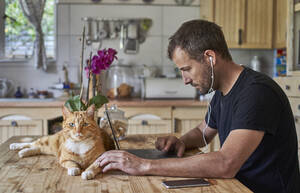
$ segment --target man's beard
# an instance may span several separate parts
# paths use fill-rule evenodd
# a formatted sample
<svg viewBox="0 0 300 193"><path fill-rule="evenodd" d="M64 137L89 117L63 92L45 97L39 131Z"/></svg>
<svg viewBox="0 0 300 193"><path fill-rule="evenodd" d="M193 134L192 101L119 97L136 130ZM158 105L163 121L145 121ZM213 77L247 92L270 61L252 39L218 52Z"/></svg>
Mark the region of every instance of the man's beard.
<svg viewBox="0 0 300 193"><path fill-rule="evenodd" d="M211 90L213 85L212 86L212 81L213 81L211 76L212 74L212 68L209 66L205 71L203 74L204 79L202 80L206 81L202 84L193 84L192 82L192 86L198 86L199 93L202 95L204 95L208 94Z"/></svg>

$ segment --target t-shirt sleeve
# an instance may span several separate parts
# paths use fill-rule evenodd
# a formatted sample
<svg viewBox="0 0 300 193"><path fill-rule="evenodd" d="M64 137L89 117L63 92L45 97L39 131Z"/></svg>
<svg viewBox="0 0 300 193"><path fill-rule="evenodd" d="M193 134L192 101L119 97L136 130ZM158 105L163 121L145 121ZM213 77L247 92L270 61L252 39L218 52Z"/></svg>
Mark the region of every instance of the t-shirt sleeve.
<svg viewBox="0 0 300 193"><path fill-rule="evenodd" d="M233 110L234 108L233 116L232 125L231 129L244 129L259 130L264 131L268 134L274 135L276 132L278 123L280 119L280 115L282 110L282 106L280 102L279 96L275 94L275 92L270 88L263 85L255 84L248 87L250 88L243 89L237 98L233 103Z"/></svg>
<svg viewBox="0 0 300 193"><path fill-rule="evenodd" d="M215 93L211 101L209 107L208 105L208 110L205 117L205 120L209 127L213 129L217 129L217 125L216 120L217 112L216 107L217 109L217 93Z"/></svg>

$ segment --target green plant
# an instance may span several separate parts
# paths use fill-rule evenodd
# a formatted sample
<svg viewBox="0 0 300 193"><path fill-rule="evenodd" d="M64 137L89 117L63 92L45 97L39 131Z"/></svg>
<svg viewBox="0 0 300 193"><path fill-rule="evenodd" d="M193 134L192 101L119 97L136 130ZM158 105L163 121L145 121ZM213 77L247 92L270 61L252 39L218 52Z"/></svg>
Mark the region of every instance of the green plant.
<svg viewBox="0 0 300 193"><path fill-rule="evenodd" d="M108 49L106 49L98 50L96 55L95 55L89 60L87 60L87 65L85 68L88 77L90 82L90 75L95 75L99 74L102 70L107 70L116 58L117 51L111 48ZM98 94L85 102L80 98L80 95L72 96L65 102L65 106L72 112L77 111L85 111L90 105L94 104L96 108L96 109L100 108L103 104L108 103L108 99L104 96L99 93ZM86 91L89 92L89 89Z"/></svg>
<svg viewBox="0 0 300 193"><path fill-rule="evenodd" d="M21 47L25 47L28 48L24 51L26 52L32 48L33 48L33 43L35 39L36 34L34 28L30 23L23 13L20 5L18 0L5 0L5 37L7 45L8 51L10 51L12 55ZM54 0L47 0L45 5L42 23L42 29L45 36L54 36L54 8L55 4ZM23 54L26 55L26 53Z"/></svg>

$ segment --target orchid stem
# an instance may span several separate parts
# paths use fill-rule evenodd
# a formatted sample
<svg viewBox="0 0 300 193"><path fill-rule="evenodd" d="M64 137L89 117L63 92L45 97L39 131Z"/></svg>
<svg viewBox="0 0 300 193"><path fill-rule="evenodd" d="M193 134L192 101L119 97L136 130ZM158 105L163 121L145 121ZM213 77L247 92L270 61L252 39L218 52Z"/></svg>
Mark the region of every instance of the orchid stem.
<svg viewBox="0 0 300 193"><path fill-rule="evenodd" d="M89 74L88 72L88 85L87 90L86 103L88 107L89 97L89 91L90 83L91 69L90 70L92 59L92 52L90 52L89 60L88 65L89 72L88 70Z"/></svg>
<svg viewBox="0 0 300 193"><path fill-rule="evenodd" d="M85 26L83 27L82 40L82 45L81 56L80 71L80 100L82 100L83 88L83 63L84 51L85 35Z"/></svg>

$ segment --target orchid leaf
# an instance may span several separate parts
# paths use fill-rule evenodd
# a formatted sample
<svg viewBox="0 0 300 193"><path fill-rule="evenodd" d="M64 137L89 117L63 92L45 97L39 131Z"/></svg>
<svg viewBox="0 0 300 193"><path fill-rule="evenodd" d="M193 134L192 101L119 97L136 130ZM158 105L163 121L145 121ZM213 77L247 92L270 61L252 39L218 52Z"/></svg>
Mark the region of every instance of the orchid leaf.
<svg viewBox="0 0 300 193"><path fill-rule="evenodd" d="M80 100L80 96L78 95L71 97L65 102L65 105L71 112L78 111L86 110L86 107L84 103Z"/></svg>
<svg viewBox="0 0 300 193"><path fill-rule="evenodd" d="M96 109L99 109L103 104L108 103L108 99L104 96L100 95L96 95L98 96L95 96L89 100L89 106L93 104L95 104Z"/></svg>

